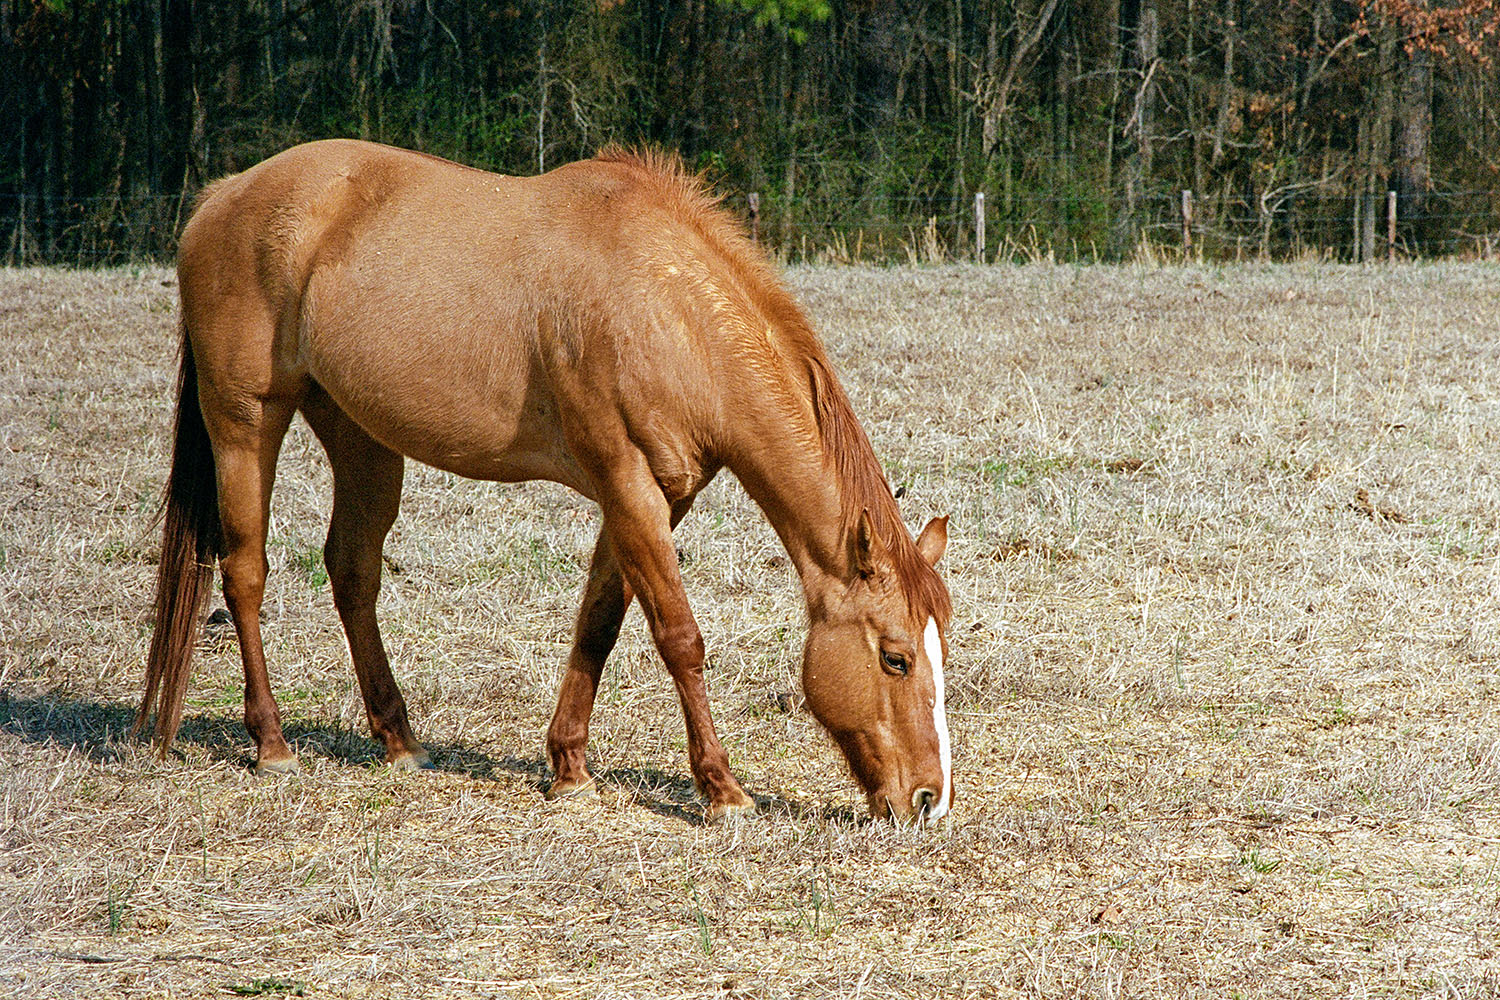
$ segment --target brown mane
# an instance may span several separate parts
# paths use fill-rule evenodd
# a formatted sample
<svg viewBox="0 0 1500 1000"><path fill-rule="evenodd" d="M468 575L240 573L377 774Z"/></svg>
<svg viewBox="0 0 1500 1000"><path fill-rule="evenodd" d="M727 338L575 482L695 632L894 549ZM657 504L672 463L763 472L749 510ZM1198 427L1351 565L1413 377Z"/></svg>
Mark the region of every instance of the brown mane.
<svg viewBox="0 0 1500 1000"><path fill-rule="evenodd" d="M761 246L747 236L739 218L723 206L723 197L709 188L702 175L689 171L678 154L649 148L641 149L608 145L597 154L596 161L624 166L644 175L644 180L670 209L675 218L689 226L719 260L728 266L736 283L753 301L753 306L779 329L793 328L811 331L802 312L782 287L775 270Z"/></svg>
<svg viewBox="0 0 1500 1000"><path fill-rule="evenodd" d="M868 511L877 536L884 542L910 604L919 619L932 615L944 628L952 615L951 598L943 580L921 554L905 525L889 485L865 431L857 421L847 397L815 337L807 359L812 394L825 453L841 486L841 518L846 536L851 537L862 509Z"/></svg>
<svg viewBox="0 0 1500 1000"><path fill-rule="evenodd" d="M779 334L783 349L806 366L808 388L826 461L840 486L841 526L846 537L852 537L862 509L868 511L876 532L888 550L903 588L918 619L933 615L945 626L951 615L951 597L942 579L917 550L872 447L828 359L822 343L798 305L786 291L761 246L747 237L739 220L722 205L722 196L709 191L701 175L690 172L676 153L611 146L599 151L597 160L623 165L646 174L680 220L686 222L731 269L739 285L752 297L755 310L767 318Z"/></svg>

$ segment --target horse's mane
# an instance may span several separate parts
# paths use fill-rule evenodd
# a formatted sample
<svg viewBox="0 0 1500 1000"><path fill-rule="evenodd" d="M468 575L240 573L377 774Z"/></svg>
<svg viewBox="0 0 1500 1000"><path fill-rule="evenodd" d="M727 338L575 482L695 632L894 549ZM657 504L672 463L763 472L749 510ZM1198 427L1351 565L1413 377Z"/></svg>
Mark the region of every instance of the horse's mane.
<svg viewBox="0 0 1500 1000"><path fill-rule="evenodd" d="M746 236L739 220L722 205L722 197L709 192L701 176L688 171L678 155L655 150L611 146L601 150L596 159L629 167L648 175L665 202L670 203L677 218L692 227L709 248L729 266L737 283L754 299L754 305L777 330L782 349L805 366L809 393L826 461L840 486L842 535L853 539L862 510L868 511L875 533L883 542L914 611L922 618L932 614L945 623L951 616L951 597L941 578L915 547L868 437L858 421L821 342L799 306L787 292L761 247Z"/></svg>
<svg viewBox="0 0 1500 1000"><path fill-rule="evenodd" d="M920 618L931 614L944 624L951 618L951 598L944 582L918 550L905 523L867 435L858 420L815 335L806 330L811 349L806 356L811 392L826 460L832 465L840 485L842 529L845 537L852 538L862 511L868 511L874 531L884 544L910 602Z"/></svg>

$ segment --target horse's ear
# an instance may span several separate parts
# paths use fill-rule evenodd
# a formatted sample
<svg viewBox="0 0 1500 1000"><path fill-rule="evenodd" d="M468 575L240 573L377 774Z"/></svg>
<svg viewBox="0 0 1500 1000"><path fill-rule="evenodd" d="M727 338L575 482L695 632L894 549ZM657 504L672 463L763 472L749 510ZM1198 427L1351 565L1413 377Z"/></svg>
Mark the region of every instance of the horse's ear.
<svg viewBox="0 0 1500 1000"><path fill-rule="evenodd" d="M862 576L870 577L889 568L889 560L884 543L875 531L868 509L864 508L861 512L853 540L854 544L853 563L855 568Z"/></svg>
<svg viewBox="0 0 1500 1000"><path fill-rule="evenodd" d="M930 520L923 530L915 543L919 552L929 564L935 566L945 552L948 539L947 527L949 519L947 515Z"/></svg>

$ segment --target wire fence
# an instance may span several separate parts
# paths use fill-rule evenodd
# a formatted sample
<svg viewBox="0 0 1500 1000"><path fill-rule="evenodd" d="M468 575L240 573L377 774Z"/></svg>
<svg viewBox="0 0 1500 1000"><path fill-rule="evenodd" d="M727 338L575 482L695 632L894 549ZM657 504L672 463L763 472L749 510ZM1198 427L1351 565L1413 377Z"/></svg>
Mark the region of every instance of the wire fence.
<svg viewBox="0 0 1500 1000"><path fill-rule="evenodd" d="M1190 192L1144 197L1132 203L1081 196L1013 198L1007 203L990 195L962 205L924 212L920 203L898 203L883 217L864 202L828 203L815 213L777 212L774 202L751 216L756 229L785 259L930 262L946 260L1019 261L1025 260L1104 261L1127 259L1143 252L1187 254L1204 260L1284 260L1314 257L1349 262L1396 258L1489 257L1500 251L1500 191L1426 193L1418 202L1399 203L1392 192L1347 196L1287 196L1272 203L1249 197L1194 198Z"/></svg>
<svg viewBox="0 0 1500 1000"><path fill-rule="evenodd" d="M1208 260L1284 260L1313 256L1353 262L1392 257L1492 256L1500 247L1500 191L1432 192L1400 205L1393 194L1195 198L1191 192L1147 196L1130 202L1088 195L1047 197L990 195L937 198L916 196L814 197L789 203L771 193L730 192L725 203L744 216L757 238L784 260L882 263L1017 260L1101 261L1125 259L1143 252L1177 252ZM192 206L191 195L115 196L69 199L0 194L0 263L99 266L173 259L181 226Z"/></svg>

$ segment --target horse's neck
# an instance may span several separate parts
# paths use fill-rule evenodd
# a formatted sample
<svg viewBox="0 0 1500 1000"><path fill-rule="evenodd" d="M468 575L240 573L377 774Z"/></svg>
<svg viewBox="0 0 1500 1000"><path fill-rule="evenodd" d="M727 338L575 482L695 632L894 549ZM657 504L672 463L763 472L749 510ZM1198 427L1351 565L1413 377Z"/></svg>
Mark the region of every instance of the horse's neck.
<svg viewBox="0 0 1500 1000"><path fill-rule="evenodd" d="M787 456L789 461L769 464L753 471L731 467L776 532L796 569L811 602L826 588L847 577L849 560L844 529L841 523L839 492L829 470L823 467L819 456L814 454L810 463L803 453Z"/></svg>
<svg viewBox="0 0 1500 1000"><path fill-rule="evenodd" d="M742 329L766 331L737 345L735 364L725 366L728 383L720 387L725 399L739 400L744 411L729 418L731 443L722 458L765 514L799 573L810 607L816 607L827 593L842 589L852 575L848 502L869 487L864 462L875 463L874 480L884 482L868 443L814 333L789 299L777 307L777 296L769 293L761 309L747 309Z"/></svg>
<svg viewBox="0 0 1500 1000"><path fill-rule="evenodd" d="M851 572L847 532L842 509L841 489L833 463L825 459L822 442L815 426L799 427L782 424L773 432L748 435L754 439L743 443L726 464L757 504L780 539L798 573L810 604L816 604L830 587L841 587Z"/></svg>

